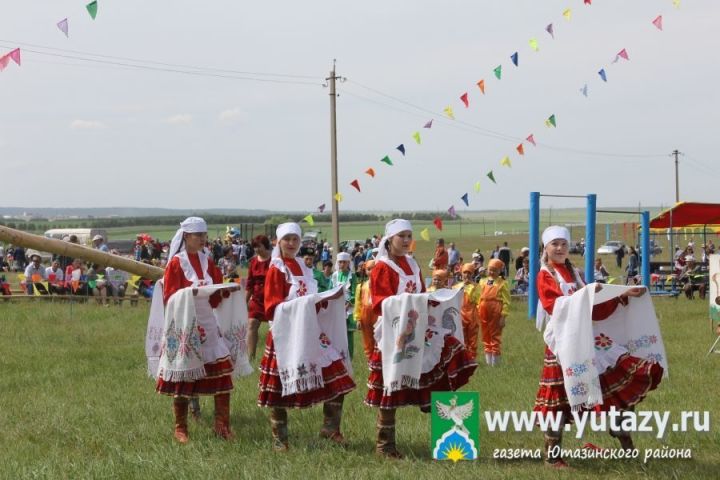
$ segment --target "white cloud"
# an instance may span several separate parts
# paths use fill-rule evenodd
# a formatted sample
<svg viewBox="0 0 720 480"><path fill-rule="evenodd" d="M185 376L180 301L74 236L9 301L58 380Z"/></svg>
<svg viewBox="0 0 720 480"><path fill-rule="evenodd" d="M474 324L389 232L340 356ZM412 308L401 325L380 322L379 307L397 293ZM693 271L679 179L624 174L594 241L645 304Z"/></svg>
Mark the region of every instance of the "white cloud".
<svg viewBox="0 0 720 480"><path fill-rule="evenodd" d="M239 109L241 108L235 107L236 108L229 109L222 111L219 115L219 120L224 123L231 123L244 120L246 116L244 112Z"/></svg>
<svg viewBox="0 0 720 480"><path fill-rule="evenodd" d="M192 121L192 114L177 114L166 118L165 122L172 125L189 125Z"/></svg>
<svg viewBox="0 0 720 480"><path fill-rule="evenodd" d="M80 130L87 129L85 130L100 129L106 128L105 124L99 121L89 120L78 120L71 121L70 127L71 129Z"/></svg>

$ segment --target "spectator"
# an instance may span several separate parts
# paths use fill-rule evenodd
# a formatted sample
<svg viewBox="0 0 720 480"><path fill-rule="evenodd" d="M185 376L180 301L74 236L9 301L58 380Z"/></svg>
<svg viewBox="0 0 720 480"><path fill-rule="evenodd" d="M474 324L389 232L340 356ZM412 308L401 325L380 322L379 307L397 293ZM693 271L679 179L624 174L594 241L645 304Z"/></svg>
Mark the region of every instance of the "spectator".
<svg viewBox="0 0 720 480"><path fill-rule="evenodd" d="M437 240L435 253L433 259L433 266L435 270L447 270L449 262L449 258L447 250L445 248L445 243L443 238L440 238Z"/></svg>
<svg viewBox="0 0 720 480"><path fill-rule="evenodd" d="M14 265L15 271L23 271L27 265L27 261L24 248L20 246L15 246L13 252Z"/></svg>
<svg viewBox="0 0 720 480"><path fill-rule="evenodd" d="M332 267L331 257L329 244L325 243L323 246L323 249L320 256L320 260L323 264L323 270L325 267L326 262L330 262L330 266Z"/></svg>
<svg viewBox="0 0 720 480"><path fill-rule="evenodd" d="M480 250L481 249L476 249L474 253L472 255L472 260L475 265L476 269L476 271L484 265L484 257Z"/></svg>
<svg viewBox="0 0 720 480"><path fill-rule="evenodd" d="M451 272L455 272L456 266L459 270L462 266L460 260L459 262L460 256L460 252L456 248L454 242L450 242L447 250L448 254L448 270Z"/></svg>
<svg viewBox="0 0 720 480"><path fill-rule="evenodd" d="M125 296L129 279L129 273L110 267L106 269L107 286L108 290L108 295L113 297L114 304L119 304L121 298ZM110 253L119 254L114 250Z"/></svg>
<svg viewBox="0 0 720 480"><path fill-rule="evenodd" d="M109 249L107 245L106 246L105 241L102 235L95 235L92 240L92 242L93 248L97 249L103 252L109 253Z"/></svg>
<svg viewBox="0 0 720 480"><path fill-rule="evenodd" d="M626 284L629 284L631 279L632 279L638 275L639 261L639 257L634 247L630 246L629 249L628 259L628 264L626 268L627 273Z"/></svg>
<svg viewBox="0 0 720 480"><path fill-rule="evenodd" d="M522 247L521 252L520 256L515 261L516 272L520 270L522 268L523 264L525 258L529 258L529 251L530 251L528 247Z"/></svg>
<svg viewBox="0 0 720 480"><path fill-rule="evenodd" d="M320 290L321 284L320 280L318 283L318 291L320 292L324 291L329 290L331 283L331 279L333 272L333 264L330 260L323 262L322 277L322 285L324 286L324 290Z"/></svg>
<svg viewBox="0 0 720 480"><path fill-rule="evenodd" d="M223 250L223 257L219 260L218 267L222 273L224 278L229 279L236 279L240 277L237 273L237 265L233 253L232 246L226 246Z"/></svg>
<svg viewBox="0 0 720 480"><path fill-rule="evenodd" d="M243 268L247 266L248 258L248 247L245 241L241 239L238 252L238 259L239 263Z"/></svg>
<svg viewBox="0 0 720 480"><path fill-rule="evenodd" d="M521 266L516 272L515 280L516 282L515 289L515 293L526 294L529 284L529 255L521 258L522 262Z"/></svg>
<svg viewBox="0 0 720 480"><path fill-rule="evenodd" d="M41 266L41 257L37 254L32 254L30 257L31 263L26 268L24 272L27 294L30 295L34 295L34 284L39 284L38 289L42 287L41 294L44 287L39 283L48 279L47 277L45 268ZM44 293L48 293L46 290Z"/></svg>
<svg viewBox="0 0 720 480"><path fill-rule="evenodd" d="M52 262L51 266L46 268L46 275L48 280L49 286L49 290L51 294L59 294L61 295L67 293L64 284L64 274L63 270L60 266L60 262L57 259Z"/></svg>
<svg viewBox="0 0 720 480"><path fill-rule="evenodd" d="M685 259L686 264L678 278L678 282L682 285L682 289L688 299L694 299L694 290L698 290L701 299L705 299L707 287L707 276L703 274L701 265L697 264L694 256L688 255Z"/></svg>
<svg viewBox="0 0 720 480"><path fill-rule="evenodd" d="M498 256L500 248L499 245L496 245L496 246L490 255L490 259L498 259Z"/></svg>
<svg viewBox="0 0 720 480"><path fill-rule="evenodd" d="M615 251L616 261L617 267L620 268L622 267L622 259L624 258L625 254L625 247L626 246L622 245Z"/></svg>
<svg viewBox="0 0 720 480"><path fill-rule="evenodd" d="M596 258L594 265L594 281L598 283L606 283L609 277L609 273L602 263L602 258Z"/></svg>
<svg viewBox="0 0 720 480"><path fill-rule="evenodd" d="M508 242L503 242L503 247L499 248L497 258L502 261L504 265L502 274L503 278L507 278L509 274L509 265L511 264L512 256L511 250L508 246Z"/></svg>
<svg viewBox="0 0 720 480"><path fill-rule="evenodd" d="M108 296L107 281L105 277L105 270L101 268L98 264L92 264L90 269L87 272L87 284L89 292L96 298L98 305L109 305Z"/></svg>
<svg viewBox="0 0 720 480"><path fill-rule="evenodd" d="M68 291L76 295L88 296L89 292L87 282L87 278L85 274L86 267L81 259L75 258L71 264L67 268L65 274L65 286Z"/></svg>
<svg viewBox="0 0 720 480"><path fill-rule="evenodd" d="M447 270L439 269L435 269L432 274L431 286L426 291L431 292L436 291L442 289L449 288L448 281L448 274Z"/></svg>

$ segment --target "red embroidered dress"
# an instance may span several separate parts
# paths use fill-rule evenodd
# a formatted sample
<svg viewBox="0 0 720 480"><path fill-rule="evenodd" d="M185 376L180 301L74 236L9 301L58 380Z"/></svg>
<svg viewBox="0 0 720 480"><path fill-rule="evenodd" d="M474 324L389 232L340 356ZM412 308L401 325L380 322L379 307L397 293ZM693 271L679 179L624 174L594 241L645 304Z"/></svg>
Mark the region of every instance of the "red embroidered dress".
<svg viewBox="0 0 720 480"><path fill-rule="evenodd" d="M626 410L640 402L650 391L655 389L660 382L664 369L658 364L625 353L619 357L614 367L600 373L599 378L603 396L603 404L595 408L606 411L613 407L619 410ZM566 394L562 369L553 352L546 345L545 352L544 365L535 402L534 410L540 412L565 412L565 422L572 421L570 406ZM545 311L551 316L556 298L564 295L563 290L570 296L578 287L572 274L564 265L554 264L553 267L560 276L564 285L560 286L551 273L543 268L538 275L538 289L540 302ZM601 321L609 317L621 303L617 298L594 306L592 314L593 321ZM594 343L602 349L611 340L607 337L597 336Z"/></svg>
<svg viewBox="0 0 720 480"><path fill-rule="evenodd" d="M314 390L282 396L282 384L278 368L272 331L269 331L266 338L266 344L263 357L260 365L259 394L257 404L262 407L303 408L326 402L351 391L355 388L355 384L345 367L342 360L337 360L322 369L324 387ZM276 306L285 301L318 291L317 286L310 270L304 270L296 260L283 258L284 266L294 278L295 283L290 282L283 271L271 264L266 277L264 294L265 308L265 318L269 319L273 318Z"/></svg>
<svg viewBox="0 0 720 480"><path fill-rule="evenodd" d="M248 318L252 318L267 322L265 315L264 298L264 288L266 280L266 276L270 265L270 258L264 261L260 260L257 256L253 256L250 260L249 264L247 281L246 286L247 290L251 295L248 304Z"/></svg>
<svg viewBox="0 0 720 480"><path fill-rule="evenodd" d="M159 376L155 390L159 393L176 397L193 397L199 395L215 395L229 392L233 389L232 376L233 366L229 353L216 358L219 352L225 353L227 347L223 348L223 339L219 337L219 330L211 309L217 307L222 299L220 291L209 298L207 303L196 303L196 311L201 339L206 377L196 381L183 381L179 382L165 381ZM186 253L182 252L171 259L165 271L164 280L163 300L165 304L176 291L194 285L193 281L189 280L182 266L180 256ZM213 284L222 283L222 274L210 258L206 258L208 279L203 271L202 264L198 253L192 254L187 253L189 264L200 283L205 284Z"/></svg>
<svg viewBox="0 0 720 480"><path fill-rule="evenodd" d="M419 389L406 388L393 392L389 395L383 395L384 386L382 367L382 354L377 344L368 363L370 372L367 384L369 390L364 401L367 405L384 409L391 409L405 406L416 405L424 409L431 407L431 391L454 391L467 384L477 365L472 355L461 342L451 335L446 335L439 362L433 369L420 376ZM425 286L421 279L420 268L413 259L403 256L393 260L379 259L371 273L371 292L373 309L378 316L382 314L382 301L387 297L405 292L410 293L425 293Z"/></svg>

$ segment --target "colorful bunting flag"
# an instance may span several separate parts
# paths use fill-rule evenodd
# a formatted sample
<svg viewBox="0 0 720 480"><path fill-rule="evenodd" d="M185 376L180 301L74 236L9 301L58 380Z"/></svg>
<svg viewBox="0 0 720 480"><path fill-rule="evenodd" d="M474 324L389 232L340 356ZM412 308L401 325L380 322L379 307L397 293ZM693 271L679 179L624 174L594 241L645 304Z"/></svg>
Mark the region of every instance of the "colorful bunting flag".
<svg viewBox="0 0 720 480"><path fill-rule="evenodd" d="M556 127L556 121L555 114L552 114L547 120L547 121L552 127Z"/></svg>
<svg viewBox="0 0 720 480"><path fill-rule="evenodd" d="M554 39L554 32L553 25L552 23L548 25L547 25L546 29L545 29L548 34L550 34L553 39Z"/></svg>
<svg viewBox="0 0 720 480"><path fill-rule="evenodd" d="M599 75L604 82L607 82L607 78L606 73L604 69L605 68L601 69L598 72Z"/></svg>
<svg viewBox="0 0 720 480"><path fill-rule="evenodd" d="M565 10L564 10L562 14L565 19L569 21L571 20L571 14L572 16L571 9L569 8Z"/></svg>
<svg viewBox="0 0 720 480"><path fill-rule="evenodd" d="M620 58L617 54L611 63L614 64L616 64L619 60Z"/></svg>
<svg viewBox="0 0 720 480"><path fill-rule="evenodd" d="M460 96L460 100L461 100L467 109L469 106L468 92L467 94L467 92Z"/></svg>
<svg viewBox="0 0 720 480"><path fill-rule="evenodd" d="M334 195L334 199L339 203L342 202L344 198L342 194L339 192L338 192Z"/></svg>
<svg viewBox="0 0 720 480"><path fill-rule="evenodd" d="M537 51L535 52L539 51L539 49L538 42L536 38L532 38L529 40L529 44L532 50Z"/></svg>
<svg viewBox="0 0 720 480"><path fill-rule="evenodd" d="M454 207L455 206L451 206L448 210L448 212L451 218L454 219L457 217L456 211Z"/></svg>
<svg viewBox="0 0 720 480"><path fill-rule="evenodd" d="M381 159L381 162L385 163L390 166L394 165L393 164L393 163L389 156L386 156Z"/></svg>
<svg viewBox="0 0 720 480"><path fill-rule="evenodd" d="M593 0L584 0L584 4L587 5L591 5L591 1Z"/></svg>
<svg viewBox="0 0 720 480"><path fill-rule="evenodd" d="M0 56L0 72L4 70L7 66L9 64L10 58L8 54L7 54L3 56Z"/></svg>
<svg viewBox="0 0 720 480"><path fill-rule="evenodd" d="M314 220L312 214L309 214L303 218L304 221L308 223L310 227L314 226Z"/></svg>
<svg viewBox="0 0 720 480"><path fill-rule="evenodd" d="M485 94L485 83L484 79L481 79L481 80L477 82L477 85L483 94Z"/></svg>
<svg viewBox="0 0 720 480"><path fill-rule="evenodd" d="M433 221L433 222L436 228L441 231L443 226L442 219L438 216L437 215Z"/></svg>
<svg viewBox="0 0 720 480"><path fill-rule="evenodd" d="M624 48L619 52L618 52L617 56L624 59L625 60L629 61L629 57L625 48Z"/></svg>
<svg viewBox="0 0 720 480"><path fill-rule="evenodd" d="M535 135L531 134L526 137L526 140L534 146L537 146L535 141L534 136Z"/></svg>
<svg viewBox="0 0 720 480"><path fill-rule="evenodd" d="M466 193L460 197L463 201L468 208L469 206L469 202L468 193Z"/></svg>
<svg viewBox="0 0 720 480"><path fill-rule="evenodd" d="M400 144L396 149L401 152L404 157L405 155L405 149L404 144Z"/></svg>
<svg viewBox="0 0 720 480"><path fill-rule="evenodd" d="M497 79L499 80L501 79L502 71L502 66L500 65L494 69L494 73Z"/></svg>
<svg viewBox="0 0 720 480"><path fill-rule="evenodd" d="M511 168L511 161L509 157L510 156L506 156L502 158L500 164L509 168Z"/></svg>
<svg viewBox="0 0 720 480"><path fill-rule="evenodd" d="M429 232L428 228L424 228L420 233L421 238L425 241L429 241L430 239Z"/></svg>
<svg viewBox="0 0 720 480"><path fill-rule="evenodd" d="M680 0L673 0L673 6L677 9L681 8L680 7Z"/></svg>
<svg viewBox="0 0 720 480"><path fill-rule="evenodd" d="M662 31L663 30L662 21L662 15L658 15L652 22L654 26L658 29Z"/></svg>
<svg viewBox="0 0 720 480"><path fill-rule="evenodd" d="M494 183L496 183L492 169L487 175L488 178Z"/></svg>
<svg viewBox="0 0 720 480"><path fill-rule="evenodd" d="M321 213L323 213L326 207L326 204L324 203L322 204L318 207L318 211Z"/></svg>
<svg viewBox="0 0 720 480"><path fill-rule="evenodd" d="M479 193L481 188L481 183L478 181L477 181L474 186L474 189L476 193Z"/></svg>
<svg viewBox="0 0 720 480"><path fill-rule="evenodd" d="M98 4L97 0L95 0L85 6L92 19L95 20L97 13L98 8Z"/></svg>
<svg viewBox="0 0 720 480"><path fill-rule="evenodd" d="M588 87L586 83L580 90L581 93L586 97L588 97Z"/></svg>
<svg viewBox="0 0 720 480"><path fill-rule="evenodd" d="M430 121L426 122L426 124L422 127L425 128L430 129L432 126L433 120L431 119Z"/></svg>
<svg viewBox="0 0 720 480"><path fill-rule="evenodd" d="M21 64L21 55L20 48L16 48L7 54L11 60L12 59L19 67Z"/></svg>
<svg viewBox="0 0 720 480"><path fill-rule="evenodd" d="M415 141L418 145L421 144L421 138L419 132L415 131L413 135L412 135Z"/></svg>
<svg viewBox="0 0 720 480"><path fill-rule="evenodd" d="M349 184L352 186L359 192L361 192L360 185L359 186L359 181L356 179Z"/></svg>
<svg viewBox="0 0 720 480"><path fill-rule="evenodd" d="M454 120L455 118L453 111L451 107L452 106L447 106L443 111L446 115L449 118Z"/></svg>
<svg viewBox="0 0 720 480"><path fill-rule="evenodd" d="M61 30L60 31L64 33L66 37L69 37L69 33L68 18L65 18L57 23L57 27Z"/></svg>
<svg viewBox="0 0 720 480"><path fill-rule="evenodd" d="M518 65L519 58L518 56L518 52L514 52L510 57L513 63L517 68Z"/></svg>
<svg viewBox="0 0 720 480"><path fill-rule="evenodd" d="M375 172L373 168L369 168L364 172L373 178L375 177Z"/></svg>
<svg viewBox="0 0 720 480"><path fill-rule="evenodd" d="M516 149L519 155L524 155L524 148L522 143L521 143L517 145Z"/></svg>

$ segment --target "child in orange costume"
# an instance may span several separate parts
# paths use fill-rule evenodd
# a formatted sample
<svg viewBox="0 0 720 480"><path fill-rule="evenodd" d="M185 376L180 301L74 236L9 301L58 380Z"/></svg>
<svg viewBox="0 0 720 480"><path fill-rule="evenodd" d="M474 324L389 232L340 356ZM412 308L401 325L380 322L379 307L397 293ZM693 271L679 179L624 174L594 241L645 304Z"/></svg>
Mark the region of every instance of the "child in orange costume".
<svg viewBox="0 0 720 480"><path fill-rule="evenodd" d="M357 329L361 331L362 335L364 351L367 359L369 360L375 347L374 328L378 315L374 313L370 293L370 274L375 265L375 260L369 260L364 263L364 274L365 280L359 283L357 286L355 297L354 318L357 323Z"/></svg>
<svg viewBox="0 0 720 480"><path fill-rule="evenodd" d="M505 267L504 262L498 259L492 259L488 264L488 277L480 280L478 287L480 294L478 310L480 316L486 363L492 366L499 365L502 329L504 328L506 317L509 312L510 296L508 284L501 275Z"/></svg>
<svg viewBox="0 0 720 480"><path fill-rule="evenodd" d="M464 295L461 312L465 345L467 350L472 354L473 358L477 357L478 338L480 330L480 325L478 309L478 304L481 291L473 280L475 272L475 267L473 263L464 263L461 270L463 281L454 285L452 289L463 289Z"/></svg>

